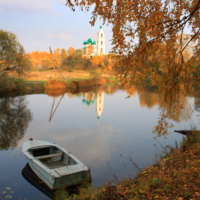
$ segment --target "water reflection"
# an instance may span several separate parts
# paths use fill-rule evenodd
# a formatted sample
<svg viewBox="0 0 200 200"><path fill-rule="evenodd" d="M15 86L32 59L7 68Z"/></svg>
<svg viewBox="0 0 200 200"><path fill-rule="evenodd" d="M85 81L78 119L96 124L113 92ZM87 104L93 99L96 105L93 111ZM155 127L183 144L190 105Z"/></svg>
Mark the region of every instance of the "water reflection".
<svg viewBox="0 0 200 200"><path fill-rule="evenodd" d="M149 109L153 108L154 106L158 106L161 111L166 110L167 114L167 118L176 122L186 121L186 122L191 119L192 113L192 104L185 94L181 93L178 95L178 98L176 102L164 102L159 98L159 94L153 90L156 88L151 88L140 86L131 85L133 86L126 88L126 91L129 96L135 96L136 94L139 96L140 106L144 108L145 106ZM75 96L79 97L83 96L83 97L82 101L84 105L86 105L89 109L90 105L95 104L95 109L97 114L97 118L99 119L103 111L104 99L104 93L108 94L112 94L119 90L117 86L104 87L104 89L101 85L100 87L93 88L91 91L87 88L83 88L73 92L68 92L67 94L69 98L73 98ZM63 91L50 91L49 93L48 91L48 96L53 96L54 98L50 116L49 120L50 122L57 109L64 95ZM56 98L60 98L60 99L55 108L54 110L54 106L55 100Z"/></svg>
<svg viewBox="0 0 200 200"><path fill-rule="evenodd" d="M95 106L98 119L99 119L103 111L104 95L104 91L102 90L103 91L93 92L84 93L84 99L83 97L82 102L88 106L89 107L91 103L94 104L95 102Z"/></svg>
<svg viewBox="0 0 200 200"><path fill-rule="evenodd" d="M134 176L137 171L132 164L125 159L131 157L132 161L137 164L138 167L142 169L154 162L155 158L155 153L159 153L158 145L154 138L155 135L150 134L158 120L159 114L165 106L159 98L158 94L154 90L139 86L132 87L132 91L128 90L119 89L115 86L95 89L91 91L85 89L79 93L69 92L66 94L51 91L47 94L31 95L27 95L25 99L29 102L28 106L35 117L27 126L26 133L21 135L21 140L12 147L18 146L11 151L0 151L0 185L5 185L5 187L11 187L14 192L13 199L20 199L20 195L29 200L39 199L50 200L46 195L41 194L41 192L30 184L22 177L21 172L27 162L20 149L21 145L30 138L52 142L54 142L72 153L91 169L92 181L93 186L102 185L103 180L108 179L112 180L112 173L109 172L109 168L116 174L117 178L121 180L129 176ZM180 110L179 117L180 123L174 122L174 130L187 129L187 125L184 120L192 119L195 124L197 120L194 116L196 113L190 114L194 100L194 97L179 96L179 101L185 104ZM162 137L156 139L164 146L175 144L176 139L178 144L183 138L180 134L173 133L166 138ZM6 105L1 102L0 113L0 123L2 124L1 119L6 116L8 111L4 111ZM18 98L7 98L6 102L10 105L11 111L15 106L10 103ZM9 134L11 135L3 140L8 144L13 133L5 132L4 134ZM97 121L98 115L101 119L101 123L97 126ZM126 100L127 93L132 96ZM48 120L52 112L51 123ZM1 147L3 144L2 139L0 138ZM25 110L29 110L26 106ZM6 99L1 99L2 102ZM168 106L173 105L169 103Z"/></svg>
<svg viewBox="0 0 200 200"><path fill-rule="evenodd" d="M43 181L38 178L36 174L32 171L28 164L28 162L24 168L23 167L22 173L23 177L32 185L38 189L43 193L52 199L54 198L54 191L49 188L44 182L43 184Z"/></svg>
<svg viewBox="0 0 200 200"><path fill-rule="evenodd" d="M27 106L27 102L23 96L19 97L11 98L13 97L5 98L1 98L0 101L0 150L6 150L10 148L11 147L12 149L16 147L18 142L18 141L22 139L25 133L30 121L32 120L32 114L30 110Z"/></svg>
<svg viewBox="0 0 200 200"><path fill-rule="evenodd" d="M61 101L64 96L64 94L62 94L60 99L56 107L55 108L54 110L55 99L56 99L54 95L54 99L51 111L49 121L50 122L59 105Z"/></svg>
<svg viewBox="0 0 200 200"><path fill-rule="evenodd" d="M141 107L146 107L150 109L155 106L159 106L159 109L162 110L164 109L167 110L168 118L176 122L185 121L187 121L191 119L192 113L192 102L188 100L190 99L183 93L179 93L177 101L173 102L170 101L164 102L159 98L159 94L152 89L150 88L144 88L146 87L132 85L132 86L126 89L126 91L129 96L135 96L137 91L137 93L139 97Z"/></svg>
<svg viewBox="0 0 200 200"><path fill-rule="evenodd" d="M81 91L83 92L85 93L77 93L73 94L70 92L67 93L69 98L73 98L75 94L75 96L79 97L83 96L82 103L89 107L90 105L95 103L95 109L97 114L97 118L99 119L103 111L104 95L104 89L101 85L101 87L97 87L91 91L87 92L84 92L85 90L86 89L79 90L79 92ZM65 92L61 91L57 91L51 90L47 92L48 96L53 96L54 98L53 102L49 119L49 123L51 121L59 105L65 94ZM110 94L114 92L108 87L107 90ZM55 103L56 98L60 98L57 104L56 106ZM115 89L114 91L116 91ZM54 107L55 105L55 109Z"/></svg>

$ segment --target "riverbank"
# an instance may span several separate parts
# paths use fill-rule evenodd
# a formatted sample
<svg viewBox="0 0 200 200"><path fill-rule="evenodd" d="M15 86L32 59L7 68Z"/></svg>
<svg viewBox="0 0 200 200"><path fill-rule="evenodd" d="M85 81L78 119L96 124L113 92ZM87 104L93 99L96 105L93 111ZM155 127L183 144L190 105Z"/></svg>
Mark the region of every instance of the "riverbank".
<svg viewBox="0 0 200 200"><path fill-rule="evenodd" d="M65 83L67 87L66 88L65 92L70 92L71 90L75 93L77 89L81 88L91 88L95 86L102 85L114 85L119 83L119 79L118 81L113 75L106 74L102 74L96 77L95 77L91 74L92 73L79 71L80 72L63 72L66 78L65 81L61 74L59 70L56 73L56 80L60 80L60 81ZM31 94L44 93L47 83L53 80L54 80L55 75L54 71L35 71L33 72L26 72L24 76L20 79L22 83L19 87L9 87L9 90L5 89L0 89L0 93L2 94L15 92L22 94ZM16 76L15 72L7 72L6 75L8 77L16 77ZM94 81L97 80L99 81Z"/></svg>
<svg viewBox="0 0 200 200"><path fill-rule="evenodd" d="M80 188L80 193L81 194L69 197L62 189L62 192L58 191L56 194L56 200L81 199L102 199L106 200L111 199L121 199L125 200L134 199L140 200L147 199L171 199L169 200L175 199L179 200L194 199L192 200L200 199L200 137L200 133L196 131L193 131L192 134L188 135L186 139L182 142L181 147L176 149L172 148L170 153L163 157L162 157L160 162L139 172L135 179L131 180L125 180L121 182L114 186L109 184L105 184L105 185L97 189L90 187Z"/></svg>
<svg viewBox="0 0 200 200"><path fill-rule="evenodd" d="M77 93L78 91L87 90L87 91L97 86L105 86L103 85L109 86L114 85L118 85L118 80L111 76L112 77L102 78L84 79L73 79L65 81L61 81L66 85L66 89L58 88L53 89L53 84L52 87L51 85L49 90L64 89L64 92L68 92ZM39 93L44 92L46 93L48 89L48 84L52 82L53 82L53 80L51 81L26 81L25 84L26 82L25 88L26 88L24 92L27 94L34 93Z"/></svg>

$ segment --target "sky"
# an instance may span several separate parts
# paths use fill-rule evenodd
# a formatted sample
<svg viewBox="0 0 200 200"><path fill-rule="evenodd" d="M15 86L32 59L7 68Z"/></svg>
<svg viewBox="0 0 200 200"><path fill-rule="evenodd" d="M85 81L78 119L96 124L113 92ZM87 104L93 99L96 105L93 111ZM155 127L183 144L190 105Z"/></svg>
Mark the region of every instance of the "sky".
<svg viewBox="0 0 200 200"><path fill-rule="evenodd" d="M49 45L52 49L63 48L67 49L72 46L76 49L83 48L83 41L91 36L91 39L96 41L97 33L100 26L100 21L99 19L93 27L88 23L92 15L91 14L92 10L88 12L84 11L81 11L77 8L75 12L71 11L69 7L65 6L67 0L0 0L0 29L12 32L17 35L19 41L23 46L26 52L39 51L45 51L49 52ZM106 53L110 52L112 48L111 44L112 34L112 30L111 26L104 25L103 28L105 34L106 46Z"/></svg>

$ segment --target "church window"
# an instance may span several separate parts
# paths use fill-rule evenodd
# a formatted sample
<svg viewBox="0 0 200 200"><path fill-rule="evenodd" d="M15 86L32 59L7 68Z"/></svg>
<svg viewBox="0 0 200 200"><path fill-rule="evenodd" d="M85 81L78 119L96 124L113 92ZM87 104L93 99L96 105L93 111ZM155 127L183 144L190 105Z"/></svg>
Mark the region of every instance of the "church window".
<svg viewBox="0 0 200 200"><path fill-rule="evenodd" d="M101 34L101 38L103 38L103 34Z"/></svg>
<svg viewBox="0 0 200 200"><path fill-rule="evenodd" d="M103 46L103 41L101 41L101 46Z"/></svg>
<svg viewBox="0 0 200 200"><path fill-rule="evenodd" d="M101 48L101 54L103 52L103 48Z"/></svg>
<svg viewBox="0 0 200 200"><path fill-rule="evenodd" d="M99 111L101 111L101 108L99 108Z"/></svg>

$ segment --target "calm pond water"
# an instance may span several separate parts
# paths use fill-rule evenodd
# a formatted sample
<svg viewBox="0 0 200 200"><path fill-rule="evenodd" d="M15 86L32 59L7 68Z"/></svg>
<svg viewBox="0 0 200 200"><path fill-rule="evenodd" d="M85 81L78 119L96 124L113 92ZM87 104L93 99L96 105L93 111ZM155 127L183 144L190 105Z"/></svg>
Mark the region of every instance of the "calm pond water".
<svg viewBox="0 0 200 200"><path fill-rule="evenodd" d="M173 130L191 128L191 125L199 126L198 114L194 108L195 97L182 97L183 108L175 122L172 118L171 121L175 127L171 129L171 133L166 139L163 137L155 137L158 135L152 133L155 125L157 125L159 114L162 109L158 99L158 95L154 92L146 90L140 87L136 87L130 98L125 98L130 94L124 90L117 89L116 87L104 87L92 92L84 92L75 94L67 93L63 95L55 94L37 94L22 96L3 98L0 99L0 196L2 200L8 198L24 200L51 199L38 189L23 177L22 172L27 163L25 156L21 152L21 145L30 138L52 142L56 143L69 151L91 169L92 183L94 186L101 185L104 180L115 180L114 173L118 179L134 177L137 172L137 167L130 162L130 158L140 169L144 169L148 165L154 163L160 158L155 155L159 155L166 145L175 145L176 140L179 144L183 137L181 134L173 132Z"/></svg>

